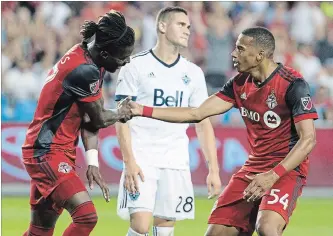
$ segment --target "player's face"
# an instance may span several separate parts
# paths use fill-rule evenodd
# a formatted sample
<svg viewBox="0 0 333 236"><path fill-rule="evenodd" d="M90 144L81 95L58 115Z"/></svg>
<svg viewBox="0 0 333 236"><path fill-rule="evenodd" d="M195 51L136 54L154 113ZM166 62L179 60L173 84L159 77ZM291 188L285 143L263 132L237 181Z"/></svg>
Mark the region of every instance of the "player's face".
<svg viewBox="0 0 333 236"><path fill-rule="evenodd" d="M166 21L165 28L165 35L169 42L170 42L176 46L183 47L187 47L190 34L190 23L189 18L186 14L182 13L172 13Z"/></svg>
<svg viewBox="0 0 333 236"><path fill-rule="evenodd" d="M102 61L102 65L105 69L107 71L113 73L118 69L123 66L130 62L130 56L132 53L134 49L134 46L135 45L124 48L120 48L115 50L112 50L112 52L102 51L100 55L101 55Z"/></svg>
<svg viewBox="0 0 333 236"><path fill-rule="evenodd" d="M260 58L261 58L260 51L255 46L252 37L246 36L242 34L240 34L238 38L236 43L236 47L232 53L231 53L233 61L234 66L237 70L239 72L249 72L254 68L258 66L261 61Z"/></svg>

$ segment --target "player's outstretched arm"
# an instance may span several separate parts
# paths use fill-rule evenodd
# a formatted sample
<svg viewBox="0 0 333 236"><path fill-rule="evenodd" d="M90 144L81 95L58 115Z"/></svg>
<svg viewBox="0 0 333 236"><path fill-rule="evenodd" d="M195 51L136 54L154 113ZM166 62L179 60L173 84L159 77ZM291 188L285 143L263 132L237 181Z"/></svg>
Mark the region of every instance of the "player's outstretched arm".
<svg viewBox="0 0 333 236"><path fill-rule="evenodd" d="M200 106L197 108L170 108L172 107L164 108L160 108L144 106L141 105L132 101L129 104L133 116L142 116L173 123L197 123L203 120L208 117L224 113L232 108L233 104L223 100L215 95L212 95Z"/></svg>

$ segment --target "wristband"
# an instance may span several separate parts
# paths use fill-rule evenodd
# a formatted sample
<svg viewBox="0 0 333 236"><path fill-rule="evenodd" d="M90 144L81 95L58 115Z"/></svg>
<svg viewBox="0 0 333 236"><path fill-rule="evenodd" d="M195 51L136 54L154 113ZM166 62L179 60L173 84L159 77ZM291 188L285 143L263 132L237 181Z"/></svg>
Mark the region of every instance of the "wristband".
<svg viewBox="0 0 333 236"><path fill-rule="evenodd" d="M86 159L88 166L90 165L94 166L99 167L98 156L98 150L94 149L89 149L91 150L86 151Z"/></svg>
<svg viewBox="0 0 333 236"><path fill-rule="evenodd" d="M143 111L142 116L145 117L152 117L153 109L153 107L145 106L143 106Z"/></svg>
<svg viewBox="0 0 333 236"><path fill-rule="evenodd" d="M280 164L279 164L273 168L273 171L280 177L281 177L287 173L286 169Z"/></svg>

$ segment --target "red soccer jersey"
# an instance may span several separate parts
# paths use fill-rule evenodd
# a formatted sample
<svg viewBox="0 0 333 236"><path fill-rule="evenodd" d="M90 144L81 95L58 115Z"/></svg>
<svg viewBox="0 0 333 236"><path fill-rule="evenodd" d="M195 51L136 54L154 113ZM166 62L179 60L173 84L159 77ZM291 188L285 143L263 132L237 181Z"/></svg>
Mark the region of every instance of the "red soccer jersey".
<svg viewBox="0 0 333 236"><path fill-rule="evenodd" d="M309 87L307 83L297 71L279 64L276 70L271 74L269 78L262 83L258 85L248 73L240 73L226 83L220 92L215 95L224 100L232 103L239 109L247 128L248 140L250 144L250 155L243 168L248 171L255 172L264 172L270 170L282 160L290 151L295 145L299 139L294 123L307 119L317 119L318 115L311 101ZM306 176L308 171L308 158L295 170Z"/></svg>
<svg viewBox="0 0 333 236"><path fill-rule="evenodd" d="M68 51L50 71L40 95L36 111L32 122L29 126L24 144L22 148L24 158L40 157L51 151L63 151L70 158L75 159L77 143L83 114L80 114L78 107L77 102L92 102L97 100L102 96L101 89L103 78L105 72L103 68L99 68L94 64L86 51L78 45L76 45Z"/></svg>

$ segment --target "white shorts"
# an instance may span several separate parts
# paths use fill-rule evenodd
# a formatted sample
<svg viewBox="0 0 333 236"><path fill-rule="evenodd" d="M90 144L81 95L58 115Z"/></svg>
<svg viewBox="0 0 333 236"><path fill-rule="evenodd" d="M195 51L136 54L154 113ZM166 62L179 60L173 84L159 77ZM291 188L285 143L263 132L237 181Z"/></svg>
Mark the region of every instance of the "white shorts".
<svg viewBox="0 0 333 236"><path fill-rule="evenodd" d="M164 169L148 166L140 166L143 172L145 179L143 183L138 175L138 179L140 194L137 199L131 198L131 197L124 187L124 172L122 173L119 187L117 208L117 212L120 217L125 220L129 220L132 213L142 211L148 211L152 212L153 216L160 218L174 221L188 219L194 219L195 206L194 203L194 196L190 170Z"/></svg>

